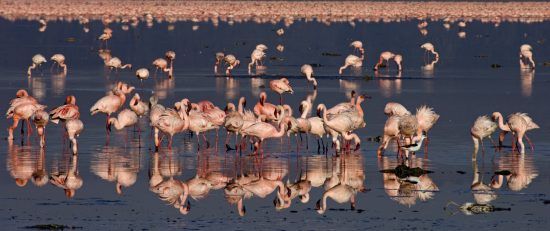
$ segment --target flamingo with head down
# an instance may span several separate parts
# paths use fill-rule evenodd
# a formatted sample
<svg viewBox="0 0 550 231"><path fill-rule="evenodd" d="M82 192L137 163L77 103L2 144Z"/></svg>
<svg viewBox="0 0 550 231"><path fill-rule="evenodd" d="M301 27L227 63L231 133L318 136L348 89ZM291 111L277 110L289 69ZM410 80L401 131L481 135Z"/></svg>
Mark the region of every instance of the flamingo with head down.
<svg viewBox="0 0 550 231"><path fill-rule="evenodd" d="M282 106L283 102L283 99L282 94L284 93L288 93L293 94L294 92L292 88L288 79L286 78L280 78L282 79L271 80L269 84L271 90L275 92L280 95L280 103Z"/></svg>

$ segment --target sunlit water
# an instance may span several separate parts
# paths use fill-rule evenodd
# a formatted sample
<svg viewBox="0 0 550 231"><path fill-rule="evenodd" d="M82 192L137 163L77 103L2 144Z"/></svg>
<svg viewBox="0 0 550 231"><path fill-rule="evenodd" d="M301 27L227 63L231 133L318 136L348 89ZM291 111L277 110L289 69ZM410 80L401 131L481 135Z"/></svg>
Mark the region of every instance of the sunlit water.
<svg viewBox="0 0 550 231"><path fill-rule="evenodd" d="M167 23L155 24L151 29L143 25L123 31L120 24L111 24L114 34L108 45L112 55L136 67L147 67L167 50L177 51L174 81L160 75L140 83L134 76L134 71L108 72L98 54L99 43L96 39L103 29L100 22L91 22L89 34L77 23L49 23L46 32L39 33L35 22L19 21L0 21L0 54L0 94L4 100L0 107L4 112L17 89L24 88L50 108L62 104L66 95L75 94L86 127L79 139L79 155L73 157L63 137L61 127L51 124L47 127L47 147L41 151L34 135L28 140L21 138L18 127L13 145L2 139L0 165L7 167L0 174L0 220L3 227L12 229L41 224L61 224L88 229L228 228L233 229L414 229L542 229L547 226L550 154L548 108L550 70L542 64L549 61L548 23L528 24L501 23L499 27L473 22L463 29L467 37L459 38L456 24L448 31L438 22L430 22L425 38L417 29L416 22L339 24L295 23L280 37L274 33L281 25L244 23L231 26L222 23L218 28L200 22L198 31L192 31L193 23L176 23L172 32ZM241 95L247 97L249 107L255 104L260 91L268 91L268 101L277 102L278 96L269 91L269 78L288 76L296 93L285 96L285 101L297 110L300 101L310 95L315 97L314 104L323 103L329 106L347 100L351 89L373 97L364 103L366 127L357 131L363 140L359 151L337 156L332 148L327 154L318 154L316 140L310 137L308 145L297 146L295 138L269 140L264 148L264 158L226 151L224 146L225 132L220 130L217 146L197 151L196 137L181 134L176 136L173 150L162 148L156 154L146 118L141 121L142 132L117 131L106 137L103 115L89 116L88 109L117 81L122 80L137 87L137 92L147 99L154 91L165 106L183 98L193 101L208 100L223 108L227 102L236 102ZM396 147L392 145L382 159L375 156L378 143L366 141L367 137L380 136L386 119L382 109L388 101L400 102L410 109L427 104L442 116L430 133L429 153L420 153L406 164L410 167L420 167L431 172L410 180L400 179L393 173L380 173L399 165L395 155ZM528 133L536 148L522 156L506 148L496 153L488 141L476 164L471 162L473 144L468 131L476 116L500 111L504 114L520 111L529 113L541 128ZM224 193L224 187L235 180L242 182L260 180L291 185L298 182L309 181L312 187L308 200L296 196L288 208L277 210L274 205L278 189L266 196L249 193L242 197L232 197ZM192 186L191 209L186 215L160 199L154 185L160 182L184 181ZM70 71L66 77L50 74L50 61L28 80L25 72L34 53L41 53L48 57L55 53L64 53ZM350 202L340 204L328 198L326 211L322 216L315 211L315 205L324 192L340 183L358 190L355 210L350 210ZM352 49L347 45L354 40L363 40L367 55L363 70L346 70L342 78L337 75L338 68ZM214 54L219 51L235 54L242 63L231 79L213 75ZM259 42L269 46L265 75L260 78L249 78L246 68L251 52ZM404 55L404 71L399 75L393 66L376 74L370 70L383 50L390 50ZM502 210L479 215L468 216L449 203L475 203L475 198ZM519 71L518 59L519 46L525 42L533 45L537 71ZM425 70L421 44L428 41L434 43L441 56L433 71ZM300 74L299 68L304 63L317 64L314 70L320 88L315 93ZM65 190L55 179L69 181L76 190ZM6 138L6 127L12 122L6 120L0 128ZM247 212L239 217L239 199ZM207 137L213 145L217 139L212 131ZM280 44L284 46L283 53L274 49ZM506 176L494 173L508 170ZM491 68L491 64L499 64L502 68ZM321 53L332 53L338 56L326 56Z"/></svg>

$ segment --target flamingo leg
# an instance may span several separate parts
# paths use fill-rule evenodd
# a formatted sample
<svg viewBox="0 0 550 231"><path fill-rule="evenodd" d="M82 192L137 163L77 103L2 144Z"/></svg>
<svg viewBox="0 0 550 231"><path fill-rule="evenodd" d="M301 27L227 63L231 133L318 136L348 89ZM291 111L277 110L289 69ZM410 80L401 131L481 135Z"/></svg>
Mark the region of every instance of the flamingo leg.
<svg viewBox="0 0 550 231"><path fill-rule="evenodd" d="M205 133L202 134L204 140L206 144L206 145L207 150L210 146L210 145L205 135Z"/></svg>
<svg viewBox="0 0 550 231"><path fill-rule="evenodd" d="M26 119L27 129L28 131L27 136L30 136L32 133L32 127L30 123L29 119Z"/></svg>
<svg viewBox="0 0 550 231"><path fill-rule="evenodd" d="M529 144L532 151L534 151L534 145L533 144L526 134L524 136Z"/></svg>

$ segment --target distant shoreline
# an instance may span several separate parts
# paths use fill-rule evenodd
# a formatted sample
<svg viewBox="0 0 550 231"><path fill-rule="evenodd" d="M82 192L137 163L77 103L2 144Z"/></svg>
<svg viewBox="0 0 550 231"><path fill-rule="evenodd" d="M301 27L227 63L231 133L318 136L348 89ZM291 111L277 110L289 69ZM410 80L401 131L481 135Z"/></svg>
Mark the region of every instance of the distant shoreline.
<svg viewBox="0 0 550 231"><path fill-rule="evenodd" d="M550 19L550 2L400 2L391 1L359 2L302 1L298 2L282 1L148 1L138 1L122 0L112 1L102 0L79 3L75 1L45 1L29 0L25 1L3 0L0 4L0 17L9 20L42 20L46 21L57 20L74 21L93 20L116 21L127 22L131 21L172 22L180 21L209 22L216 24L221 21L231 23L247 22L270 23L284 22L289 25L295 20L318 21L326 23L341 22L389 22L409 20L444 20L449 22L478 20L484 22L500 23L505 21L529 23L546 21Z"/></svg>

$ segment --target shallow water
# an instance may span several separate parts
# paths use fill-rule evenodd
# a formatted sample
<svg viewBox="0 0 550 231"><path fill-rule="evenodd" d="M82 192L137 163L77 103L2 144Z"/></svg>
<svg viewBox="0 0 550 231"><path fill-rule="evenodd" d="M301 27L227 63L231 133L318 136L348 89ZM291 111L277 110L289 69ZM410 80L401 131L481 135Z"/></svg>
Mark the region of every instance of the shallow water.
<svg viewBox="0 0 550 231"><path fill-rule="evenodd" d="M417 21L394 23L357 23L355 27L345 24L294 23L280 38L274 31L282 25L244 23L231 26L223 23L217 28L207 23L174 23L174 31L167 31L168 23L155 24L151 29L142 24L123 32L120 24L111 24L115 37L108 43L112 54L137 67L151 67L150 63L169 49L176 51L175 80L151 78L142 84L134 78L134 71L123 70L116 73L105 70L99 57L97 37L103 29L101 22L91 22L89 34L77 23L49 23L46 32L37 32L37 22L0 20L0 31L10 31L10 36L0 36L0 94L5 102L0 108L4 112L17 89L24 88L50 108L60 105L66 95L75 94L86 127L79 139L79 156L74 158L63 141L61 126L47 125L47 147L42 151L34 134L29 140L21 138L18 128L12 145L2 138L0 165L6 166L6 171L0 171L0 224L10 230L40 224L61 224L88 229L228 228L233 229L461 229L543 229L547 224L550 154L548 107L550 70L542 64L550 58L548 23L523 24L501 23L499 27L474 21L464 29L467 37L460 39L456 24L447 32L439 22L430 22L427 36L423 37L416 27ZM314 139L298 148L295 140L269 140L264 148L264 159L226 151L224 145L225 133L221 131L216 147L197 151L196 138L181 134L176 136L173 151L165 148L155 153L146 119L141 120L142 133L114 131L107 142L103 115L90 116L87 112L91 105L119 80L133 84L144 98L156 93L164 106L186 97L195 102L207 99L222 107L229 101L236 103L240 96L247 96L249 107L256 103L258 94L270 79L288 75L295 91L294 95L285 95L285 101L295 109L307 95L315 95L315 104L324 103L329 106L346 100L351 89L373 97L364 104L366 127L357 131L363 141L359 151L337 157L332 149L326 155L317 153L317 145ZM430 133L429 153L419 153L407 164L411 167L420 167L432 172L420 176L418 184L397 179L392 173L379 173L384 169L393 169L398 165L393 144L382 159L375 156L378 143L365 140L381 134L386 118L382 110L388 101L398 101L411 110L426 103L442 116ZM480 153L476 164L471 163L472 145L469 130L476 116L501 111L504 115L519 111L529 113L541 128L528 133L536 148L522 156L507 147L497 153L486 141L484 154ZM223 184L212 179L253 179L261 176L268 180L294 183L302 179L311 181L313 186L307 204L294 199L290 207L279 211L274 208L275 191L264 198L254 196L243 200L247 215L239 217L236 204L229 204L224 195ZM158 198L149 185L159 178L195 182L206 179L212 187L194 195L187 216ZM325 190L323 184L334 187L340 181L344 184L366 189L365 193L357 192L355 211L350 210L350 202L341 204L329 199L327 212L320 216L315 210L315 204ZM55 53L64 53L70 71L66 77L51 75L49 62L29 80L24 73L34 53L41 53L48 57ZM366 42L367 61L362 70L346 70L342 78L336 71L351 50L347 44L356 39ZM246 68L250 53L258 42L269 46L266 74L260 78L249 78ZM216 76L211 72L217 50L235 54L242 62L232 79ZM398 76L395 68L375 74L370 70L382 50L394 51L404 55L404 71ZM492 206L506 210L469 216L451 206L444 210L450 200L460 204L474 202L474 198L489 200ZM63 189L47 181L48 177L63 176L68 172L78 175L83 183L70 200ZM532 44L537 67L535 72L519 70L517 58L518 48L523 43ZM429 40L442 55L433 72L422 70L424 51L418 47ZM319 64L315 69L320 88L315 93L300 74L299 69L303 63ZM470 190L473 182L496 186L499 176L494 173L503 170L511 171L501 187L488 193ZM268 91L268 100L277 102L277 95ZM322 56L323 52L337 53L342 56ZM6 120L0 127L3 132L11 122ZM210 133L207 138L214 144L216 134ZM122 195L117 194L117 182L122 185ZM279 44L285 45L282 53L274 48ZM500 64L502 68L491 68L491 64ZM474 172L481 172L476 181ZM193 24L200 27L192 32Z"/></svg>

